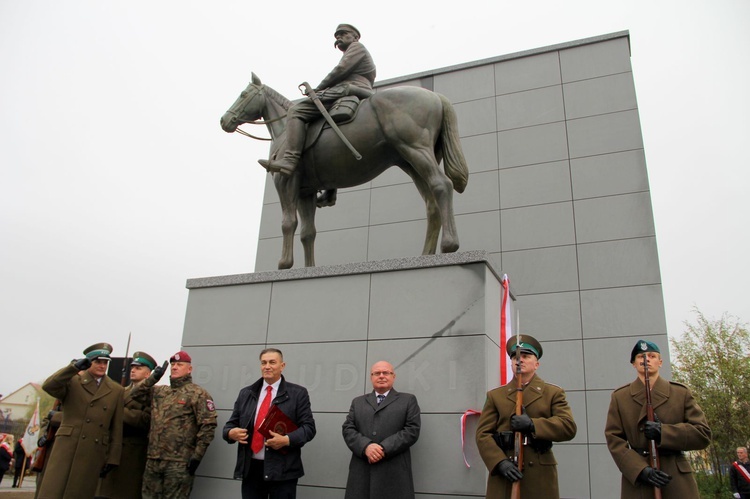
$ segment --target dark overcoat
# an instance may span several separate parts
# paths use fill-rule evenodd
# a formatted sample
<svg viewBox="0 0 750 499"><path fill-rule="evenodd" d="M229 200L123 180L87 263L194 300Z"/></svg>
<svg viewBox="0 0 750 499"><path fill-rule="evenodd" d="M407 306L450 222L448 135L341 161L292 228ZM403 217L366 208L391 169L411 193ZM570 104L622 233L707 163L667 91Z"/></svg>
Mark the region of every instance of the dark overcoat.
<svg viewBox="0 0 750 499"><path fill-rule="evenodd" d="M413 394L399 392L392 388L386 397L379 406L374 392L353 399L348 415L342 427L343 436L346 444L352 452L349 468L345 498L350 499L386 498L390 499L415 498L411 461L410 447L418 441L421 424L421 412L416 398ZM381 461L370 465L364 451L370 443L377 443L383 447L385 456Z"/></svg>
<svg viewBox="0 0 750 499"><path fill-rule="evenodd" d="M62 421L55 437L55 443L49 458L38 499L80 499L93 497L96 491L100 472L105 464L119 465L122 447L123 411L123 388L105 375L98 387L94 377L87 371L77 376L78 369L71 363L48 378L42 386L45 391L62 402L64 408Z"/></svg>
<svg viewBox="0 0 750 499"><path fill-rule="evenodd" d="M487 484L486 497L494 499L510 498L511 483L503 477L492 474L499 462L510 457L496 443L492 435L498 432L510 431L510 417L515 413L517 393L516 378L509 383L488 392L486 401L480 417L476 433L476 441L481 456L490 473ZM523 404L534 425L536 438L557 442L568 441L576 436L577 427L566 399L564 390L558 386L545 382L536 374L523 390ZM557 463L552 449L540 454L528 445L524 447L523 476L521 483L521 497L530 497L550 499L559 498L557 471Z"/></svg>
<svg viewBox="0 0 750 499"><path fill-rule="evenodd" d="M619 388L612 393L605 429L605 436L610 453L622 474L621 485L621 495L623 499L654 498L654 487L635 482L639 474L648 464L648 457L638 453L635 449L647 449L649 443L642 432L647 416L645 385L639 378L631 383ZM662 425L662 436L659 448L666 454L682 451L705 449L710 443L711 432L703 412L686 386L659 377L652 385L652 406ZM662 489L662 499L679 499L698 498L699 494L690 463L685 455L660 455L661 469L672 476L672 481Z"/></svg>
<svg viewBox="0 0 750 499"><path fill-rule="evenodd" d="M134 385L125 388L123 423L123 443L120 466L100 481L97 497L116 499L140 499L143 479L146 463L146 457L148 442L148 434L150 425L151 409L142 403L133 399L133 391Z"/></svg>

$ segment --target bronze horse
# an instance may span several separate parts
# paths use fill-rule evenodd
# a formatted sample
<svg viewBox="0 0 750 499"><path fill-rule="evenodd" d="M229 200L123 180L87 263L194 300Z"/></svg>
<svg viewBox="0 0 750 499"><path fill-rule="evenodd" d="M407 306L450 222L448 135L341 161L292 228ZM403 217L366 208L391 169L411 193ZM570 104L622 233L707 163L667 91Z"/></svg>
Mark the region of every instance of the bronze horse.
<svg viewBox="0 0 750 499"><path fill-rule="evenodd" d="M402 86L380 91L361 102L354 121L340 125L340 129L363 157L359 162L330 128L324 128L314 142L309 138L298 169L290 177L276 173L273 178L280 200L282 211L282 255L278 265L279 269L291 268L293 264L293 238L297 225L297 212L302 223L300 236L305 254L305 266L314 266L315 213L317 191L360 185L373 179L392 166L398 166L412 179L426 204L427 230L422 254L432 254L436 252L439 233L442 227L441 252L455 252L459 246L453 210L453 190L464 192L468 179L468 168L460 145L455 111L446 97L419 87ZM272 138L271 157L282 150L285 139L286 113L292 103L277 92L263 84L254 73L251 82L221 119L221 127L229 133L235 132L239 125L263 119ZM438 166L442 159L445 171Z"/></svg>

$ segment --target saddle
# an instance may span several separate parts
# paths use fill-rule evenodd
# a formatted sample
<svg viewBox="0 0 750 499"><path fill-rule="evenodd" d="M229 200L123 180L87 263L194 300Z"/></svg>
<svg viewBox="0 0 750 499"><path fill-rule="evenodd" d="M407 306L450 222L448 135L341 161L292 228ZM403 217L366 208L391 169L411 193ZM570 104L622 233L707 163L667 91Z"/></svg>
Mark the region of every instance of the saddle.
<svg viewBox="0 0 750 499"><path fill-rule="evenodd" d="M360 98L354 95L349 95L336 100L328 111L330 116L336 124L345 124L354 120L361 102ZM318 139L323 130L330 127L323 116L308 124L304 150L306 150L313 146Z"/></svg>

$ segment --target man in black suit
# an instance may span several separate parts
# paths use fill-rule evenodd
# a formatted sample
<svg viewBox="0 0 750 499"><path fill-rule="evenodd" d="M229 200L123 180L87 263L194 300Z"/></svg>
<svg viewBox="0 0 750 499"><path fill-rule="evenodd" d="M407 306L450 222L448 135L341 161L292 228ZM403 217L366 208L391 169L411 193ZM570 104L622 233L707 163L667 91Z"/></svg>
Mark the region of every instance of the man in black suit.
<svg viewBox="0 0 750 499"><path fill-rule="evenodd" d="M411 464L410 447L415 444L419 436L421 423L420 410L416 397L411 394L399 392L392 388L396 377L392 364L380 360L373 365L370 372L373 392L354 399L342 428L344 440L352 452L346 490L346 499L386 498L391 499L414 499L414 489Z"/></svg>
<svg viewBox="0 0 750 499"><path fill-rule="evenodd" d="M223 429L223 438L230 444L239 443L234 478L242 480L242 499L292 499L296 497L297 480L304 475L301 457L301 448L315 436L316 430L308 393L304 387L286 381L282 374L285 365L282 352L274 348L268 348L261 351L260 358L262 378L241 390L235 403L232 414ZM270 431L272 438L264 439L256 429L269 409L270 404L275 405L297 425L297 429L285 435Z"/></svg>

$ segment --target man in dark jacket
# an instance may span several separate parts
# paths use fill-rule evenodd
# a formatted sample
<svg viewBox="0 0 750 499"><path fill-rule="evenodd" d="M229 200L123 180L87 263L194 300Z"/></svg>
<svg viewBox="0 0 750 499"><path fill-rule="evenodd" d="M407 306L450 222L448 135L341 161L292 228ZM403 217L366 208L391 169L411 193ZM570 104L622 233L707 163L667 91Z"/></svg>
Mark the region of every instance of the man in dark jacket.
<svg viewBox="0 0 750 499"><path fill-rule="evenodd" d="M392 365L384 360L373 364L370 372L373 391L354 399L342 428L343 436L346 444L352 452L346 489L346 499L413 499L415 495L411 463L410 448L418 441L421 425L421 412L415 395L396 391L393 387L396 376Z"/></svg>
<svg viewBox="0 0 750 499"><path fill-rule="evenodd" d="M735 499L750 499L750 462L748 459L748 452L746 447L738 447L736 450L738 460L732 463L730 470L730 484L732 489L733 495Z"/></svg>
<svg viewBox="0 0 750 499"><path fill-rule="evenodd" d="M304 387L286 381L282 374L285 365L282 352L274 348L266 348L259 355L262 378L241 390L235 403L232 414L223 429L223 438L230 444L239 443L234 479L242 479L242 499L295 498L297 482L304 474L300 448L315 437L316 429L308 393ZM285 435L270 431L271 438L264 439L257 428L269 410L272 403L297 425L297 429Z"/></svg>

